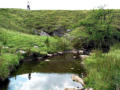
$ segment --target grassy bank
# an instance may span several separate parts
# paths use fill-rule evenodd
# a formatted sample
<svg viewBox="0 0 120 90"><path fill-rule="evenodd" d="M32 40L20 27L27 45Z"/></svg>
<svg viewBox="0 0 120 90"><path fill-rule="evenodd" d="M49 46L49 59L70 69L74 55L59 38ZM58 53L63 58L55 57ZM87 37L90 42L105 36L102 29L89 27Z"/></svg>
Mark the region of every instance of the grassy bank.
<svg viewBox="0 0 120 90"><path fill-rule="evenodd" d="M84 61L85 64L88 71L88 75L85 79L87 88L88 87L92 87L96 90L116 90L116 88L119 84L120 86L120 53L119 55L120 51L120 44L116 44L118 45L114 45L111 49L109 53L104 54L99 51L95 51L89 58Z"/></svg>
<svg viewBox="0 0 120 90"><path fill-rule="evenodd" d="M0 28L0 78L3 79L7 78L10 72L10 70L12 70L15 66L19 64L19 60L25 57L26 56L28 56L33 53L36 53L40 55L45 55L49 53L53 53L59 51L61 51L72 48L69 46L69 42L67 42L67 41L62 44L63 39L62 38L58 38L42 36L38 36L26 34L23 33L10 30L7 30L3 28ZM63 46L63 44L67 46L66 48L62 48Z"/></svg>

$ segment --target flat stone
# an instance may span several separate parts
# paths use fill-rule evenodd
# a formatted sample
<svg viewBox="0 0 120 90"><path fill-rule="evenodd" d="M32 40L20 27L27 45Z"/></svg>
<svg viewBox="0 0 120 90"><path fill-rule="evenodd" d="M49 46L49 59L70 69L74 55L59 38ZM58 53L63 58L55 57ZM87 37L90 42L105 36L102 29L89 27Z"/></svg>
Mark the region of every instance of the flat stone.
<svg viewBox="0 0 120 90"><path fill-rule="evenodd" d="M78 52L79 54L83 54L85 52L83 50L79 50Z"/></svg>
<svg viewBox="0 0 120 90"><path fill-rule="evenodd" d="M79 52L75 50L72 50L71 53L76 54Z"/></svg>
<svg viewBox="0 0 120 90"><path fill-rule="evenodd" d="M89 57L88 55L79 55L79 57L83 60Z"/></svg>
<svg viewBox="0 0 120 90"><path fill-rule="evenodd" d="M74 70L74 68L69 68L72 70Z"/></svg>
<svg viewBox="0 0 120 90"><path fill-rule="evenodd" d="M47 59L44 61L48 62L51 60Z"/></svg>
<svg viewBox="0 0 120 90"><path fill-rule="evenodd" d="M72 57L75 59L78 57L74 56Z"/></svg>
<svg viewBox="0 0 120 90"><path fill-rule="evenodd" d="M58 54L63 54L63 52L58 52Z"/></svg>
<svg viewBox="0 0 120 90"><path fill-rule="evenodd" d="M54 55L50 54L47 54L48 57L52 57Z"/></svg>
<svg viewBox="0 0 120 90"><path fill-rule="evenodd" d="M52 54L55 56L57 56L57 53Z"/></svg>

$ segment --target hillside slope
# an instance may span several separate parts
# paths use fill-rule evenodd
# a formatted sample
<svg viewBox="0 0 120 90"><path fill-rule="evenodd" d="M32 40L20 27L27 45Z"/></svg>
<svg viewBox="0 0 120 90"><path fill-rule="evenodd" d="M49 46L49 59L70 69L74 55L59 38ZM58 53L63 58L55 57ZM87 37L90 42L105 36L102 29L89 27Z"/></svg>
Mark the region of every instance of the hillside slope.
<svg viewBox="0 0 120 90"><path fill-rule="evenodd" d="M55 30L62 29L66 29L71 28L74 24L79 23L79 20L84 19L86 16L88 11L75 11L59 10L38 10L32 11L17 9L0 9L0 27L1 27L14 30L30 33L33 33L37 28L37 30L41 29L47 32L51 32Z"/></svg>

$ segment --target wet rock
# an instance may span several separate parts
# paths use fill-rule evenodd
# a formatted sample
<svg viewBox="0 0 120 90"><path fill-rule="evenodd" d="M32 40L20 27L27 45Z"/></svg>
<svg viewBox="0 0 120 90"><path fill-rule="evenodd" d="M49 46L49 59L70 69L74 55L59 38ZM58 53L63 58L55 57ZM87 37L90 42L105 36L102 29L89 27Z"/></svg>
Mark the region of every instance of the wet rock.
<svg viewBox="0 0 120 90"><path fill-rule="evenodd" d="M77 82L83 85L84 87L85 84L83 80L83 79L76 75L72 75L72 77L71 77L73 81Z"/></svg>
<svg viewBox="0 0 120 90"><path fill-rule="evenodd" d="M80 55L78 56L82 59L80 60L83 60L89 57L88 55Z"/></svg>
<svg viewBox="0 0 120 90"><path fill-rule="evenodd" d="M75 50L72 50L71 53L76 54L79 52Z"/></svg>
<svg viewBox="0 0 120 90"><path fill-rule="evenodd" d="M44 61L48 62L51 60L47 59Z"/></svg>
<svg viewBox="0 0 120 90"><path fill-rule="evenodd" d="M84 50L83 53L85 55L89 55L90 51L86 50Z"/></svg>
<svg viewBox="0 0 120 90"><path fill-rule="evenodd" d="M59 52L57 53L62 55L63 53L64 52Z"/></svg>
<svg viewBox="0 0 120 90"><path fill-rule="evenodd" d="M55 53L52 55L56 56L59 54Z"/></svg>
<svg viewBox="0 0 120 90"><path fill-rule="evenodd" d="M78 50L79 55L80 54L83 54L85 52L82 50Z"/></svg>
<svg viewBox="0 0 120 90"><path fill-rule="evenodd" d="M50 54L47 54L48 57L52 57L54 55Z"/></svg>

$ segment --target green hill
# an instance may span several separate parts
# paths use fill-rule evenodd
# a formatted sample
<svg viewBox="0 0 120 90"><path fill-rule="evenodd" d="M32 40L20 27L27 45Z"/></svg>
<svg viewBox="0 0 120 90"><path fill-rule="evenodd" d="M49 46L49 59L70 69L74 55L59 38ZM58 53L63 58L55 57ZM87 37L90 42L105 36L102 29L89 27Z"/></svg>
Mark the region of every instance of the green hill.
<svg viewBox="0 0 120 90"><path fill-rule="evenodd" d="M93 52L90 57L85 60L86 70L87 68L88 73L87 77L85 79L86 83L86 87L92 87L96 90L114 90L116 87L116 85L120 84L120 56L119 54L120 50L119 45L120 47L120 10L106 10L102 9L96 10L73 10L75 11L67 10L34 10L10 9L0 9L0 81L5 79L9 77L10 71L14 69L16 65L18 65L20 60L32 53L36 53L40 55L40 56L45 55L49 53L52 53L65 50L70 50L74 48L79 49L87 50L91 50ZM62 37L48 36L41 36L35 35L35 31L44 31L48 33L49 34L56 30L59 31L64 30L62 31L66 31L70 28L70 32L69 32ZM20 53L21 50L24 53Z"/></svg>
<svg viewBox="0 0 120 90"><path fill-rule="evenodd" d="M34 30L38 29L42 29L46 31L47 32L51 32L58 29L63 28L67 29L72 28L73 24L79 23L79 20L84 19L86 16L88 11L70 11L64 10L66 11L62 10L38 10L38 11L36 10L32 11L17 9L0 9L0 27L1 27L14 30L20 31L22 32L33 33Z"/></svg>

